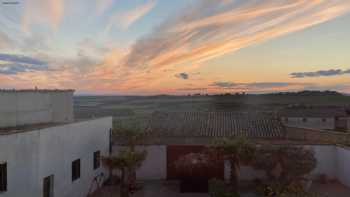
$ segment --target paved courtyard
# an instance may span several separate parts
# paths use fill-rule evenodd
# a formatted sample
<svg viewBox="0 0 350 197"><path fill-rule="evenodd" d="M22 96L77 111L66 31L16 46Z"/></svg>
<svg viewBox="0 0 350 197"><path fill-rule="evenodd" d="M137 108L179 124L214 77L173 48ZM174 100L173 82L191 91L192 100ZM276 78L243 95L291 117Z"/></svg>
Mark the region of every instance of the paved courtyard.
<svg viewBox="0 0 350 197"><path fill-rule="evenodd" d="M130 196L133 197L209 197L209 195L205 193L180 193L178 185L176 182L160 181L148 181L143 183L143 188L139 191ZM350 197L350 189L338 183L331 183L329 184L315 184L311 187L311 191L317 193L321 197ZM99 191L95 193L92 197L119 197L119 188L115 186L107 186L109 187L104 187ZM253 193L245 193L240 196L244 197L258 197Z"/></svg>

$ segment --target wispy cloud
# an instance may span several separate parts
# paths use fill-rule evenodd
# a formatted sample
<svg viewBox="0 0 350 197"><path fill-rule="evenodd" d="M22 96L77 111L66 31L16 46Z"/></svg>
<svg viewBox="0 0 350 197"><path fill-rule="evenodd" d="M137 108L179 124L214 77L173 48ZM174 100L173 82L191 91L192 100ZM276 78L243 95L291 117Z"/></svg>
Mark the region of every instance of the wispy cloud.
<svg viewBox="0 0 350 197"><path fill-rule="evenodd" d="M149 1L130 10L128 10L124 12L118 12L111 16L111 17L107 26L106 27L105 32L111 31L109 30L115 26L116 26L122 29L126 29L134 23L152 10L156 4L156 0L149 0Z"/></svg>
<svg viewBox="0 0 350 197"><path fill-rule="evenodd" d="M214 1L210 0L197 1L192 7L186 8L181 12L175 16L171 17L166 20L150 34L142 38L135 43L127 57L124 59L123 66L138 67L147 65L153 69L157 69L164 66L178 64L186 62L193 62L198 63L221 56L228 53L233 52L245 47L293 32L298 31L328 21L349 11L350 9L350 1L334 0L325 1L313 0L289 0L277 1L273 0L257 1L236 1L218 0Z"/></svg>
<svg viewBox="0 0 350 197"><path fill-rule="evenodd" d="M20 73L36 71L46 71L50 70L46 61L44 61L37 59L25 56L20 55L4 54L0 53L0 70L0 74L11 75L15 75Z"/></svg>
<svg viewBox="0 0 350 197"><path fill-rule="evenodd" d="M45 65L48 63L46 62L38 59L32 58L27 56L19 55L8 54L0 53L0 61L4 61L8 62L19 63L35 65Z"/></svg>
<svg viewBox="0 0 350 197"><path fill-rule="evenodd" d="M331 69L329 70L322 70L310 72L295 72L290 74L292 78L300 78L315 77L319 77L336 76L341 75L350 74L350 69L345 70L339 69Z"/></svg>
<svg viewBox="0 0 350 197"><path fill-rule="evenodd" d="M0 49L11 48L12 48L13 42L4 32L3 34L0 30Z"/></svg>
<svg viewBox="0 0 350 197"><path fill-rule="evenodd" d="M37 65L23 64L14 63L10 64L0 64L0 74L11 75L16 75L20 73L38 71L47 71L50 69L45 65Z"/></svg>
<svg viewBox="0 0 350 197"><path fill-rule="evenodd" d="M96 2L96 6L97 12L99 15L103 13L105 11L113 4L114 0L99 0L97 1Z"/></svg>
<svg viewBox="0 0 350 197"><path fill-rule="evenodd" d="M53 28L53 29L57 29L61 21L64 14L64 1L62 0L36 0L32 1L24 1L24 5L23 24L23 30L28 31L31 25L44 24L45 24Z"/></svg>

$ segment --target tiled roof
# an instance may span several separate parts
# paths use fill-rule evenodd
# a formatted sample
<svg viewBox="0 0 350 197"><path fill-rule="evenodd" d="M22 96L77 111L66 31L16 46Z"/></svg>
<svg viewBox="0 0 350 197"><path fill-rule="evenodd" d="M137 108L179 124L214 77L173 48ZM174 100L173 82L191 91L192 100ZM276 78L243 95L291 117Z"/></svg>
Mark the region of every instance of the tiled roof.
<svg viewBox="0 0 350 197"><path fill-rule="evenodd" d="M281 122L276 118L269 114L261 113L247 113L225 112L155 112L152 116L148 127L146 131L149 135L164 137L227 137L244 136L254 138L283 138L285 135L285 129Z"/></svg>
<svg viewBox="0 0 350 197"><path fill-rule="evenodd" d="M345 108L333 107L314 107L310 108L287 108L280 111L278 112L279 116L284 117L315 117L326 118L339 117L350 116L347 114L347 110Z"/></svg>

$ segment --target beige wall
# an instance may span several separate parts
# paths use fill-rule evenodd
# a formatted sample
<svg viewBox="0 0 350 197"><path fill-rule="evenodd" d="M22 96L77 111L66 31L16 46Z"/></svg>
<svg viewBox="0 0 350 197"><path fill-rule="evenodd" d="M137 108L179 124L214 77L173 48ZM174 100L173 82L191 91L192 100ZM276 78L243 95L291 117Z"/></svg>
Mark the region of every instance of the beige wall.
<svg viewBox="0 0 350 197"><path fill-rule="evenodd" d="M50 123L71 122L74 120L73 113L73 91L34 91L0 91L0 128L42 123Z"/></svg>
<svg viewBox="0 0 350 197"><path fill-rule="evenodd" d="M288 121L287 121L286 117L282 117L281 119L284 125L292 127L301 127L318 129L327 130L331 130L335 129L335 122L334 118L330 117L326 118L320 118L304 117L307 119L304 122L302 117L288 117Z"/></svg>
<svg viewBox="0 0 350 197"><path fill-rule="evenodd" d="M349 145L350 143L350 133L346 132L327 131L323 131L315 129L308 128L288 127L286 127L286 139L291 140L298 140L305 141L318 144L320 143L323 144L344 144Z"/></svg>

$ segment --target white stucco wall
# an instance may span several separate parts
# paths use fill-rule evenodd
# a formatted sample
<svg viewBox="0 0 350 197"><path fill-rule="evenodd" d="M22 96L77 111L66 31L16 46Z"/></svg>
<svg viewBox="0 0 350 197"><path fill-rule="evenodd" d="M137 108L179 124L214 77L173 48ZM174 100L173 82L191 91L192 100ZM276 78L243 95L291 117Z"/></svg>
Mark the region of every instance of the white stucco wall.
<svg viewBox="0 0 350 197"><path fill-rule="evenodd" d="M317 165L311 174L315 178L323 174L330 178L335 178L345 185L350 187L350 148L345 148L339 147L332 145L309 145L304 148L309 148L313 150L317 161ZM141 168L137 170L137 178L140 180L157 180L166 179L167 168L166 153L166 146L160 145L162 146L146 146L136 147L139 149L147 149L148 155ZM247 166L242 166L240 173L240 180L253 180L257 178L264 178L265 174L263 171L256 170L251 167ZM229 180L230 171L230 167L228 163L229 162L225 162L225 179ZM121 147L115 146L113 148L113 152L116 154Z"/></svg>
<svg viewBox="0 0 350 197"><path fill-rule="evenodd" d="M37 134L29 132L25 133L10 135L0 136L0 163L7 162L7 187L8 191L0 193L0 197L18 197L27 196L28 194L32 194L32 196L38 196L40 188L38 186L38 179L37 181L38 173L38 141Z"/></svg>
<svg viewBox="0 0 350 197"><path fill-rule="evenodd" d="M1 197L38 197L42 196L42 190L43 178L54 174L54 197L85 197L88 193L93 178L102 172L107 173L101 166L98 170L93 170L93 153L96 151L101 151L101 155L108 155L109 151L109 131L112 126L112 118L103 118L99 119L69 124L65 125L27 132L7 135L0 135L0 162L7 162L8 170L8 191L0 194ZM81 159L81 177L72 183L71 176L71 162L77 159Z"/></svg>
<svg viewBox="0 0 350 197"><path fill-rule="evenodd" d="M150 146L137 146L136 149L141 150L146 150L147 152L147 156L141 167L136 171L136 175L138 180L162 180L166 179L167 175L167 158L166 153L167 153L165 145L154 145ZM120 150L126 147L118 146L114 146L113 149L113 154L118 154L119 150Z"/></svg>
<svg viewBox="0 0 350 197"><path fill-rule="evenodd" d="M317 161L317 165L311 174L312 176L316 178L320 175L325 175L330 178L334 178L337 179L346 186L350 187L350 148L344 148L331 145L309 145L304 148L309 148L313 150ZM240 180L253 180L256 178L262 178L266 175L264 172L256 170L248 166L242 166L240 173ZM225 179L229 179L230 167L228 161L225 164Z"/></svg>
<svg viewBox="0 0 350 197"><path fill-rule="evenodd" d="M261 179L265 177L265 172L260 170L257 170L249 166L241 166L240 171L240 180L251 181L258 178ZM228 161L225 161L224 174L225 181L230 179L230 171L231 173L230 165Z"/></svg>
<svg viewBox="0 0 350 197"><path fill-rule="evenodd" d="M74 120L73 113L73 91L4 91L0 91L0 127L11 127L23 125L35 124L40 123L63 122L71 122Z"/></svg>
<svg viewBox="0 0 350 197"><path fill-rule="evenodd" d="M282 121L286 126L295 127L312 128L317 129L328 130L326 129L333 130L335 127L335 122L334 118L330 117L329 118L325 118L324 117L325 121L323 121L323 118L319 118L305 117L307 120L308 121L304 122L302 117L288 117L288 121L287 122L286 117L282 117L281 119Z"/></svg>
<svg viewBox="0 0 350 197"><path fill-rule="evenodd" d="M326 175L331 178L335 178L337 177L336 173L337 167L337 161L336 146L330 145L315 145L311 146L307 146L305 147L310 148L314 151L315 157L317 160L317 165L315 169L313 170L312 175L315 177L322 174Z"/></svg>
<svg viewBox="0 0 350 197"><path fill-rule="evenodd" d="M137 178L141 180L161 180L166 179L167 171L166 146L148 146L144 147L138 147L147 151L147 157L143 164L141 168L137 170Z"/></svg>
<svg viewBox="0 0 350 197"><path fill-rule="evenodd" d="M337 158L336 162L337 164L336 169L336 173L338 180L348 187L350 187L350 149L348 148L338 147L336 148Z"/></svg>

